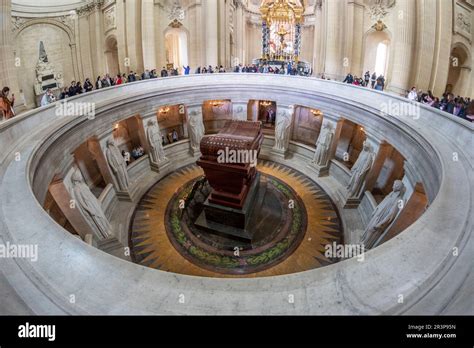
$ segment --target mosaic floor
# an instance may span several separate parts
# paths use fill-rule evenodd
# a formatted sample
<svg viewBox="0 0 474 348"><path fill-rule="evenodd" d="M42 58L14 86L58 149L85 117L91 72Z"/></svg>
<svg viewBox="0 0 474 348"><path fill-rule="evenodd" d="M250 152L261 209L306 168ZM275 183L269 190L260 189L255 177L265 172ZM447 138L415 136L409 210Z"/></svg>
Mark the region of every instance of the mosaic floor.
<svg viewBox="0 0 474 348"><path fill-rule="evenodd" d="M335 261L324 257L325 245L341 242L342 228L338 215L328 196L319 186L302 174L288 167L271 162L260 161L258 169L268 183L267 199L274 212L275 216L261 215L273 221L273 224L262 224L266 238L262 237L251 247L241 246L236 254L231 242L228 246L222 241L212 239L212 244L209 237L186 227L172 212L180 212L177 208L180 197L184 196L195 181L202 177L203 173L199 166L193 165L177 170L154 185L138 204L132 220L130 231L130 245L134 261L145 266L176 273L212 277L256 277L280 275L303 271L323 266ZM285 209L288 200L296 202L292 209Z"/></svg>

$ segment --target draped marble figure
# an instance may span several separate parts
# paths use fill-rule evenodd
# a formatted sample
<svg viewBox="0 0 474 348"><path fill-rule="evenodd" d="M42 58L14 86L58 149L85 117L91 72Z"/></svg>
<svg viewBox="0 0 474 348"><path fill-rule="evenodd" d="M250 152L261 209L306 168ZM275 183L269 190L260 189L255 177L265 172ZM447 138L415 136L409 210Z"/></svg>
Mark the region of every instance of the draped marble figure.
<svg viewBox="0 0 474 348"><path fill-rule="evenodd" d="M396 180L393 185L393 191L388 195L384 199L376 208L372 214L372 216L361 238L361 244L364 244L365 248L368 249L372 248L377 241L379 239L396 217L400 209L399 202L401 200L404 193L404 185L401 180Z"/></svg>
<svg viewBox="0 0 474 348"><path fill-rule="evenodd" d="M348 198L353 197L357 198L360 194L366 177L373 164L374 158L374 154L372 151L372 147L366 140L363 145L363 150L360 154L356 162L351 170L351 176L350 181L347 187L348 193Z"/></svg>
<svg viewBox="0 0 474 348"><path fill-rule="evenodd" d="M191 146L194 150L199 150L200 146L200 143L204 135L205 130L204 129L204 125L202 121L201 117L199 117L198 113L194 112L189 119L188 128L189 135Z"/></svg>
<svg viewBox="0 0 474 348"><path fill-rule="evenodd" d="M334 136L334 132L332 130L332 126L330 123L326 123L323 130L318 138L316 145L316 150L312 162L322 167L326 166L328 162L329 152L332 142Z"/></svg>
<svg viewBox="0 0 474 348"><path fill-rule="evenodd" d="M93 228L94 232L98 239L103 240L111 237L111 229L110 224L104 213L100 203L97 198L93 194L85 182L80 171L76 168L71 178L72 186L72 196L75 201L77 206L91 228Z"/></svg>
<svg viewBox="0 0 474 348"><path fill-rule="evenodd" d="M287 144L288 146L289 134L290 122L285 113L283 111L278 118L275 131L275 145L274 147L279 150L286 150Z"/></svg>
<svg viewBox="0 0 474 348"><path fill-rule="evenodd" d="M116 179L120 190L127 191L129 186L129 179L126 162L125 161L119 150L112 139L108 139L107 142L106 158L109 165L112 171L114 176Z"/></svg>
<svg viewBox="0 0 474 348"><path fill-rule="evenodd" d="M160 132L159 127L155 122L149 121L147 124L148 126L146 131L147 139L149 145L152 162L156 163L160 163L167 160L164 151L162 143L162 137Z"/></svg>

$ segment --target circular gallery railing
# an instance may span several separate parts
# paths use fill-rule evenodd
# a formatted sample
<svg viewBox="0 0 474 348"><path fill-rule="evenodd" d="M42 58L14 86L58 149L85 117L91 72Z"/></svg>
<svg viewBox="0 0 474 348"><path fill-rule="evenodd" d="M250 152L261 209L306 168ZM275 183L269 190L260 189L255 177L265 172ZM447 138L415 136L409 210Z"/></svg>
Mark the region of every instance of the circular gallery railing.
<svg viewBox="0 0 474 348"><path fill-rule="evenodd" d="M32 111L0 125L0 207L1 243L35 245L38 249L38 259L1 258L1 269L15 295L12 299L19 308L39 314L304 314L347 314L444 313L470 299L464 291L472 264L473 247L472 234L473 182L472 125L436 110L420 106L414 117L385 107L392 104L408 105L407 100L382 93L340 83L309 78L252 74L216 74L168 78L134 83L93 92L69 100L76 103L95 103L95 117L57 117L55 104ZM284 110L291 110L291 106L300 105L321 111L325 119L336 125L343 119L358 125L380 150L388 143L403 157L405 182L422 185L429 206L412 225L383 244L367 252L363 261L352 258L321 268L293 274L253 279L225 279L203 278L169 273L127 262L88 245L63 230L42 208L50 184L58 177L69 175L74 161L73 154L92 135L98 136L99 147L113 125L134 115L151 115L164 105L187 105L189 115L208 100L232 100L234 117L246 119L245 107L254 99L273 101ZM281 150L274 140L278 135L266 137L262 154L265 159L285 164L313 178L334 200L341 213L345 231L351 231L352 214L343 212L352 206L341 195L349 181L349 172L340 161L333 159L327 177L320 178L307 166L315 149L292 139ZM164 148L172 171L195 161L189 141L183 140ZM134 201L154 183L140 181L130 190L128 199ZM374 204L373 198L358 203L360 212ZM109 187L103 191L105 196L114 190ZM69 300L72 294L77 298L73 305ZM289 304L289 295L296 300ZM344 126L337 129L344 134Z"/></svg>

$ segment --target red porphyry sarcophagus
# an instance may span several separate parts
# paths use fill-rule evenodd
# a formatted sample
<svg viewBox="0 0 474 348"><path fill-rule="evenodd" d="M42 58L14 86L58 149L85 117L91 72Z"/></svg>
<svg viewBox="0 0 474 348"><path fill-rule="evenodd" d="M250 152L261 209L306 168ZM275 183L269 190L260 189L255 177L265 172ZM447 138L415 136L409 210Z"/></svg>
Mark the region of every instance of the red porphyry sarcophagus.
<svg viewBox="0 0 474 348"><path fill-rule="evenodd" d="M237 209L242 209L249 189L256 174L256 160L264 139L263 135L261 122L241 121L231 120L226 122L222 130L217 134L203 138L200 144L200 150L202 155L196 163L203 168L205 175L212 189L209 199L210 203L221 205Z"/></svg>

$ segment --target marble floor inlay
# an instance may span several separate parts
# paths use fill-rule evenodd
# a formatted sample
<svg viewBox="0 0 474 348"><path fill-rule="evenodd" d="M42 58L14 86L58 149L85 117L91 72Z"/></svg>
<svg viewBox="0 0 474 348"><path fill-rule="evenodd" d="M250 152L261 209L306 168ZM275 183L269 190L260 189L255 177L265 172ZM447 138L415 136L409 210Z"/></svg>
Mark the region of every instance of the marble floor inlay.
<svg viewBox="0 0 474 348"><path fill-rule="evenodd" d="M191 222L193 214L185 211L178 204L190 194L194 183L203 178L203 171L196 165L188 166L174 172L158 182L142 198L138 204L132 219L130 230L130 245L134 261L145 266L176 273L212 277L256 277L280 275L303 271L323 266L338 261L325 257L325 245L342 242L342 226L337 212L329 197L316 183L295 170L274 162L260 161L258 167L266 186L264 200L253 217L252 226L256 232L251 245L209 234L196 228ZM273 223L258 224L265 219Z"/></svg>

